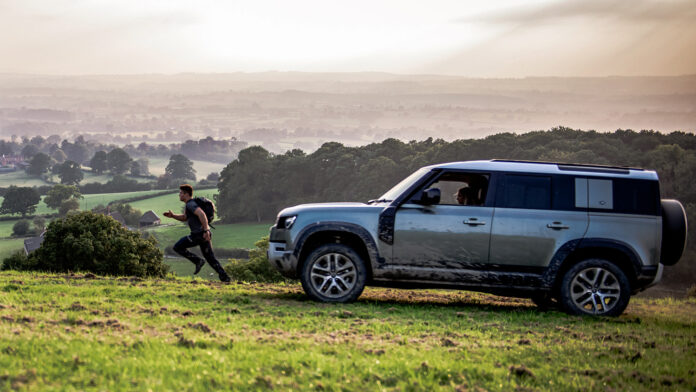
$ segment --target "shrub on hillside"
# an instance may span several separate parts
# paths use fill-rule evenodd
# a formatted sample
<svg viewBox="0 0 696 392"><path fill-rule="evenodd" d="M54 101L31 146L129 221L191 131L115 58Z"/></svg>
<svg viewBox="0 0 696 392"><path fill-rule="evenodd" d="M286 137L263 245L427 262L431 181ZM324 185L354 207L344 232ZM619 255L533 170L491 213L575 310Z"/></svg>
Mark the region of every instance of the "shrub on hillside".
<svg viewBox="0 0 696 392"><path fill-rule="evenodd" d="M0 270L34 270L35 266L31 263L35 260L31 260L28 258L23 250L14 253L8 257L4 259Z"/></svg>
<svg viewBox="0 0 696 392"><path fill-rule="evenodd" d="M270 265L266 254L269 244L269 238L266 237L255 243L256 248L249 252L249 260L232 259L229 264L224 267L226 271L232 280L243 281L268 282L280 282L286 280L277 270Z"/></svg>
<svg viewBox="0 0 696 392"><path fill-rule="evenodd" d="M29 233L30 225L30 221L25 219L21 219L16 222L13 226L12 231L12 235L15 236L23 236L28 234Z"/></svg>
<svg viewBox="0 0 696 392"><path fill-rule="evenodd" d="M77 271L90 272L103 275L121 275L145 277L164 277L169 269L163 262L163 255L154 238L144 239L136 232L127 230L116 221L106 216L87 211L70 214L65 218L55 220L48 225L41 247L29 255L27 263L28 269L57 272Z"/></svg>

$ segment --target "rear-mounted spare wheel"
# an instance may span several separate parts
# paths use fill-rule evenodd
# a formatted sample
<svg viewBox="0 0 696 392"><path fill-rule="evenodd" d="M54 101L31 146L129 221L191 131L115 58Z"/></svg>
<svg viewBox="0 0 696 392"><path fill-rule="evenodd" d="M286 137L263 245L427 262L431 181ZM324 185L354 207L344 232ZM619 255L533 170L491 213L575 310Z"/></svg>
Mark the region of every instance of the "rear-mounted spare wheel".
<svg viewBox="0 0 696 392"><path fill-rule="evenodd" d="M687 222L686 213L681 203L676 200L661 200L662 214L662 244L660 262L665 265L671 266L677 263L681 257L686 246L687 230Z"/></svg>

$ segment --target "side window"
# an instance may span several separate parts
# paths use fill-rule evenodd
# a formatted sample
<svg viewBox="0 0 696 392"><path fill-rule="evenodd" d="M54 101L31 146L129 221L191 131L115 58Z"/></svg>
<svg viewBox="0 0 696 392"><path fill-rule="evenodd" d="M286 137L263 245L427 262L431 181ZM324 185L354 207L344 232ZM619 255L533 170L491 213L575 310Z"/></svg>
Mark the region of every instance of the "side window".
<svg viewBox="0 0 696 392"><path fill-rule="evenodd" d="M501 207L527 209L551 209L551 176L510 175L505 175L505 179L502 185L502 191L499 195L499 200L496 204Z"/></svg>
<svg viewBox="0 0 696 392"><path fill-rule="evenodd" d="M428 188L436 188L440 189L441 195L440 205L484 206L488 190L490 175L483 173L451 172L445 172L433 183Z"/></svg>
<svg viewBox="0 0 696 392"><path fill-rule="evenodd" d="M649 215L660 215L660 204L659 185L657 181L638 180L626 179L617 179L613 181L614 211L622 213Z"/></svg>

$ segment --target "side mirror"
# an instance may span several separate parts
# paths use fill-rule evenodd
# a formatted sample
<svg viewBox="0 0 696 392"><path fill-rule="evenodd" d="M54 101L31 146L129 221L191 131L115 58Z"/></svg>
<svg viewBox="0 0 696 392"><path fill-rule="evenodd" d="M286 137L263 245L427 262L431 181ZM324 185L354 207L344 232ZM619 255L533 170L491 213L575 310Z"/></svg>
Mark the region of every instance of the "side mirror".
<svg viewBox="0 0 696 392"><path fill-rule="evenodd" d="M423 190L420 197L419 204L428 205L439 204L441 198L441 194L440 189L436 188L428 188L430 189Z"/></svg>

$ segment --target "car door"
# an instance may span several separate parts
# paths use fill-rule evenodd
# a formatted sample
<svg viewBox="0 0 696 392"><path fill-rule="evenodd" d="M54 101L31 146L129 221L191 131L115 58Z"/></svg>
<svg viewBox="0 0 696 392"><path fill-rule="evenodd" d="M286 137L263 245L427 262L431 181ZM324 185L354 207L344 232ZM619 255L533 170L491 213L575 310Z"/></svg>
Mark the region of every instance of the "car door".
<svg viewBox="0 0 696 392"><path fill-rule="evenodd" d="M588 226L588 213L586 207L587 190L581 181L576 188L576 180L572 176L548 175L504 174L497 182L496 201L491 235L490 268L509 271L530 272L540 271L548 265L553 256L560 247L569 241L583 238Z"/></svg>
<svg viewBox="0 0 696 392"><path fill-rule="evenodd" d="M493 207L487 204L489 174L465 172L446 172L422 189L440 189L441 199L438 204L424 205L418 204L412 201L400 206L395 215L393 254L390 267L400 270L402 277L410 277L415 279L460 281L469 279L464 271L485 267L488 261L490 236ZM466 201L457 198L463 188L479 196L479 201L470 199L468 204L460 204Z"/></svg>

